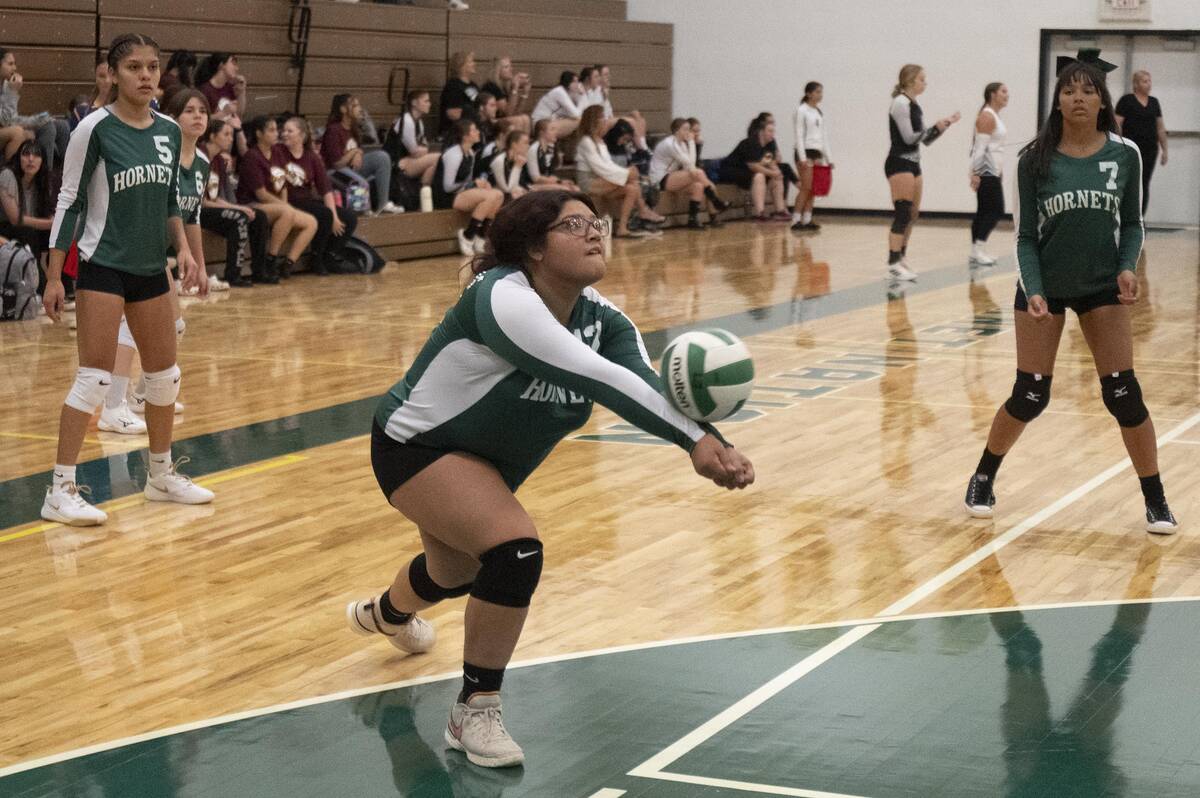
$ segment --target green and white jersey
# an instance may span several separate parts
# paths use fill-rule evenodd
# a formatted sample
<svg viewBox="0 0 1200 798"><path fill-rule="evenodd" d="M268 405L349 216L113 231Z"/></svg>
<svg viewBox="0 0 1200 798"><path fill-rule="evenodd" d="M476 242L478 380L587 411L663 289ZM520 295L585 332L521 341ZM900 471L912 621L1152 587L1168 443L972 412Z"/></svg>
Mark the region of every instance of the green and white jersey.
<svg viewBox="0 0 1200 798"><path fill-rule="evenodd" d="M437 326L405 376L382 397L374 418L388 436L398 441L473 453L493 463L514 491L565 436L588 421L594 399L642 429L690 451L707 430L674 409L660 392L660 379L650 364L642 339L633 323L594 289L586 288L575 304L567 327L559 323L531 286L523 271L499 266L479 274Z"/></svg>
<svg viewBox="0 0 1200 798"><path fill-rule="evenodd" d="M178 199L178 178L181 131L175 120L155 112L152 124L146 129L133 128L119 119L108 106L86 116L71 136L63 166L63 181L51 234L52 247L66 251L74 240L78 240L81 260L132 273L150 275L161 271L165 266L168 216L182 217Z"/></svg>
<svg viewBox="0 0 1200 798"><path fill-rule="evenodd" d="M1135 269L1144 237L1141 213L1141 162L1139 150L1133 142L1112 132L1099 152L1086 158L1070 157L1057 152L1052 155L1049 175L1035 181L1033 174L1035 163L1032 151L1022 156L1018 166L1017 212L1018 228L1016 248L1021 283L1026 295L1059 298L1079 297L1111 289L1115 292L1118 272Z"/></svg>
<svg viewBox="0 0 1200 798"><path fill-rule="evenodd" d="M206 194L210 170L210 161L198 148L190 167L185 167L180 160L179 168L178 203L183 221L185 225L200 225L202 201Z"/></svg>

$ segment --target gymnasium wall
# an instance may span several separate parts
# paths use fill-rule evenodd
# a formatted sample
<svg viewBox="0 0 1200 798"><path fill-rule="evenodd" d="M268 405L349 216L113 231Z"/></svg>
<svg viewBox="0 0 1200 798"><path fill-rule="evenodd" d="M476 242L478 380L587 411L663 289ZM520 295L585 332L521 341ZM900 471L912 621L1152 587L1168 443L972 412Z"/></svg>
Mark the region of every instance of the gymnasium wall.
<svg viewBox="0 0 1200 798"><path fill-rule="evenodd" d="M927 118L937 119L959 109L965 118L922 154L925 181L923 208L938 211L974 211L975 200L966 182L972 120L982 102L982 88L995 79L1008 84L1012 100L1004 113L1011 143L1024 143L1036 133L1040 29L1076 28L1200 29L1200 0L1153 0L1153 23L1099 23L1097 0L921 0L905 3L853 0L628 0L628 19L674 23L673 100L675 115L700 117L704 124L705 154L715 157L729 152L742 136L751 117L766 109L776 115L782 152L792 152L791 118L806 81L817 80L826 86L823 103L835 166L833 193L823 203L834 208L887 209L891 205L881 167L888 147L887 108L899 68L907 61L925 65L929 86L920 101ZM1017 146L1008 152L1012 176Z"/></svg>

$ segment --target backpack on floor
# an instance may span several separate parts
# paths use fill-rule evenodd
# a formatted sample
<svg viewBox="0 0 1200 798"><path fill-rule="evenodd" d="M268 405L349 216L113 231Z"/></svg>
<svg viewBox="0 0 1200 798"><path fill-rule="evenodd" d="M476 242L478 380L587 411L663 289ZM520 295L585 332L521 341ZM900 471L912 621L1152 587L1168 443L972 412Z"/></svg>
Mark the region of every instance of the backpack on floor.
<svg viewBox="0 0 1200 798"><path fill-rule="evenodd" d="M393 170L389 198L392 202L408 211L417 211L420 207L420 190L421 186L420 179L409 177L398 167Z"/></svg>
<svg viewBox="0 0 1200 798"><path fill-rule="evenodd" d="M344 273L355 274L371 274L380 271L386 262L371 245L356 236L351 236L345 243L341 255L342 259L346 265Z"/></svg>
<svg viewBox="0 0 1200 798"><path fill-rule="evenodd" d="M0 293L2 300L0 307L0 320L24 320L36 318L39 302L37 294L38 281L38 267L34 256L28 247L15 241L9 241L0 247Z"/></svg>

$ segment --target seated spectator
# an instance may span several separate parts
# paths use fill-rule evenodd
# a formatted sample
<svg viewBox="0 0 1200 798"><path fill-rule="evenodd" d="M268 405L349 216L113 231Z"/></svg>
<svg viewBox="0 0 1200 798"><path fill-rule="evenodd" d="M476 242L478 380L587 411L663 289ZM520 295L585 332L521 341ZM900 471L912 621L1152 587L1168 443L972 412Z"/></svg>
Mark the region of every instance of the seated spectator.
<svg viewBox="0 0 1200 798"><path fill-rule="evenodd" d="M505 194L506 200L519 198L529 191L532 185L525 170L529 147L529 136L523 131L515 130L509 132L504 141L504 147L498 150L490 162L491 184Z"/></svg>
<svg viewBox="0 0 1200 798"><path fill-rule="evenodd" d="M353 212L337 206L334 194L321 158L314 148L310 129L303 117L290 116L283 125L280 143L273 148L271 164L284 169L288 203L317 219L317 230L311 245L309 267L315 274L323 276L341 268L341 255L347 239L353 234L357 224L357 217Z"/></svg>
<svg viewBox="0 0 1200 798"><path fill-rule="evenodd" d="M195 73L198 61L194 54L186 50L178 50L172 54L160 79L159 88L159 96L161 105L165 107L169 105L172 95L182 88L195 88Z"/></svg>
<svg viewBox="0 0 1200 798"><path fill-rule="evenodd" d="M213 52L197 69L194 77L196 86L206 97L212 110L212 117L229 123L234 128L237 154L245 153L248 145L242 133L242 119L247 111L247 102L246 98L247 84L245 77L241 75L236 55L223 52Z"/></svg>
<svg viewBox="0 0 1200 798"><path fill-rule="evenodd" d="M482 178L475 178L475 147L479 137L478 128L473 120L461 119L454 123L452 142L442 153L436 168L432 188L434 207L440 209L452 209L472 215L466 230L458 230L456 234L461 254L468 257L483 252L486 241L486 229L503 204L504 194Z"/></svg>
<svg viewBox="0 0 1200 798"><path fill-rule="evenodd" d="M229 124L220 120L211 120L206 134L199 142L210 162L209 180L202 201L200 227L222 236L226 241L225 281L235 287L244 287L256 283L278 284L280 278L274 273L274 257L268 262L267 243L270 232L270 222L266 214L250 206L237 203L235 191L229 178L232 166L233 129ZM243 275L243 253L249 253L251 261L251 276L249 281Z"/></svg>
<svg viewBox="0 0 1200 798"><path fill-rule="evenodd" d="M390 129L384 143L384 148L407 177L420 179L422 185L431 185L440 153L430 152L424 121L430 110L431 104L429 93L423 90L413 90L407 96L407 110L398 117Z"/></svg>
<svg viewBox="0 0 1200 798"><path fill-rule="evenodd" d="M330 114L321 143L321 154L327 170L366 187L373 195L372 208L375 213L399 213L403 210L390 201L392 161L387 152L377 149L366 151L359 145L362 140L360 125L362 110L360 101L352 94L338 94L333 97Z"/></svg>
<svg viewBox="0 0 1200 798"><path fill-rule="evenodd" d="M634 128L634 140L639 150L649 150L646 140L647 125L643 115L637 110L614 112L611 100L611 70L607 65L599 64L594 67L599 74L603 100L602 104L606 121L617 117L625 119Z"/></svg>
<svg viewBox="0 0 1200 798"><path fill-rule="evenodd" d="M477 68L473 52L456 52L451 55L448 67L449 77L441 93L439 105L440 117L439 133L444 140L454 138L454 123L464 119L477 122L478 116L477 100L481 89L472 81Z"/></svg>
<svg viewBox="0 0 1200 798"><path fill-rule="evenodd" d="M108 104L112 88L112 77L106 59L102 57L96 64L94 73L95 87L90 97L75 103L68 117L69 127L72 132L80 121L91 112Z"/></svg>
<svg viewBox="0 0 1200 798"><path fill-rule="evenodd" d="M579 74L579 78L583 91L583 100L579 103L582 110L593 105L605 106L606 101L599 68L589 65L581 68ZM611 113L611 107L607 107L605 121L615 120Z"/></svg>
<svg viewBox="0 0 1200 798"><path fill-rule="evenodd" d="M698 168L691 150L688 145L691 140L691 129L686 119L676 117L671 124L671 136L665 138L655 147L649 167L649 179L664 192L686 194L688 198L688 227L692 229L703 229L704 225L698 220L703 200L707 197L714 209L709 214L711 224L719 224L715 214L726 209L727 205L717 196L713 185L702 169Z"/></svg>
<svg viewBox="0 0 1200 798"><path fill-rule="evenodd" d="M573 133L579 125L583 110L577 102L583 98L583 89L575 73L568 71L562 71L559 84L540 98L531 115L531 119L535 124L542 120L550 120L556 136L560 139Z"/></svg>
<svg viewBox="0 0 1200 798"><path fill-rule="evenodd" d="M578 187L574 182L559 178L555 173L561 164L561 157L556 148L557 137L550 119L542 119L535 126L535 139L530 145L525 169L530 185L535 188L557 188L570 191L579 191Z"/></svg>
<svg viewBox="0 0 1200 798"><path fill-rule="evenodd" d="M57 200L53 176L43 157L39 144L27 140L0 173L0 206L3 212L0 216L0 234L9 239L15 239L27 245L38 258L49 249L49 237Z"/></svg>
<svg viewBox="0 0 1200 798"><path fill-rule="evenodd" d="M272 160L278 137L277 120L264 116L253 118L246 126L246 133L251 145L238 161L238 180L236 195L238 204L247 205L266 216L271 228L267 250L270 259L265 270L267 275L287 280L296 262L317 233L318 223L314 216L290 205L287 198L287 175L282 167L273 165ZM223 151L227 137L230 149L233 145L233 128L224 121L229 133L220 131L211 137ZM296 234L286 255L281 254L284 245L292 232Z"/></svg>
<svg viewBox="0 0 1200 798"><path fill-rule="evenodd" d="M495 115L497 107L495 98L489 92L480 92L478 99L479 117L477 121L477 125L479 132L479 141L475 144L476 166L476 177L487 176L489 163L501 147L502 139Z"/></svg>
<svg viewBox="0 0 1200 798"><path fill-rule="evenodd" d="M604 125L603 110L601 106L591 106L584 111L580 124L580 140L575 154L580 187L604 204L620 203L619 213L615 221L615 236L620 237L645 237L656 233L643 229L631 230L628 224L631 215L636 207L640 219L647 222L660 223L666 220L647 206L642 196L639 173L635 167L623 167L615 164L601 136Z"/></svg>
<svg viewBox="0 0 1200 798"><path fill-rule="evenodd" d="M693 156L693 160L698 166L702 161L702 153L703 143L700 119L693 117L687 119L692 132L692 138L689 144L689 148Z"/></svg>
<svg viewBox="0 0 1200 798"><path fill-rule="evenodd" d="M48 169L53 170L58 160L65 154L70 135L70 127L65 120L52 118L46 110L31 116L20 116L18 108L20 94L23 84L23 76L18 72L14 52L0 46L0 128L20 127L30 135L23 135L21 140L32 137L41 147ZM22 142L12 143L14 133L7 134L6 157L10 159Z"/></svg>
<svg viewBox="0 0 1200 798"><path fill-rule="evenodd" d="M529 132L531 123L529 115L525 111L530 93L531 83L529 75L523 72L514 74L511 58L505 54L496 59L491 80L484 84L482 91L492 94L496 98L497 106L496 118L502 132L517 129Z"/></svg>
<svg viewBox="0 0 1200 798"><path fill-rule="evenodd" d="M720 170L721 182L733 183L750 192L756 221L784 220L789 222L792 216L786 209L785 195L786 181L774 154L770 148L774 138L774 123L756 119L751 124L747 137L740 142L732 153L722 160ZM775 210L773 216L768 216L765 211L765 201L768 187L771 191Z"/></svg>

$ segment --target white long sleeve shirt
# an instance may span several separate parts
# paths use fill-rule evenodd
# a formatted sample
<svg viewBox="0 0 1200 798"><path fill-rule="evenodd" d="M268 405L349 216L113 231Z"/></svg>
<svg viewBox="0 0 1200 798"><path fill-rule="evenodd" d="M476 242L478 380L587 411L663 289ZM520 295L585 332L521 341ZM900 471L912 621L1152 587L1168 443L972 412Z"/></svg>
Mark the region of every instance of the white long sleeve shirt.
<svg viewBox="0 0 1200 798"><path fill-rule="evenodd" d="M819 150L822 154L825 161L831 160L831 156L823 114L817 108L800 101L794 114L795 145L800 161L807 161L806 149Z"/></svg>
<svg viewBox="0 0 1200 798"><path fill-rule="evenodd" d="M533 111L531 117L534 123L543 119L580 119L584 107L579 106L564 87L556 86L540 98Z"/></svg>
<svg viewBox="0 0 1200 798"><path fill-rule="evenodd" d="M576 167L581 176L588 175L596 177L617 185L623 185L628 181L629 173L627 168L617 165L603 142L598 143L591 136L585 136L580 139L576 152Z"/></svg>
<svg viewBox="0 0 1200 798"><path fill-rule="evenodd" d="M673 135L663 139L655 146L649 166L649 178L653 184L657 184L667 175L675 171L695 169L694 156L689 151L687 146L688 142L681 141Z"/></svg>

